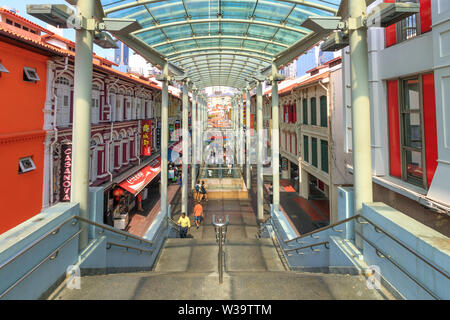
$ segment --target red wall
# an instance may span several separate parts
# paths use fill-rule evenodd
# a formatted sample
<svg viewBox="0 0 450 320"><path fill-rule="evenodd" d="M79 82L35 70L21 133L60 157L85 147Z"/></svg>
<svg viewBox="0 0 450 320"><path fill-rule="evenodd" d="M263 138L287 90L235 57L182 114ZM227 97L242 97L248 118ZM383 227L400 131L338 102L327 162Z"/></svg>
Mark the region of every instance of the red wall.
<svg viewBox="0 0 450 320"><path fill-rule="evenodd" d="M428 187L430 185L437 167L438 150L437 143L436 114L435 94L434 79L434 73L422 75L423 89L423 110L424 126L425 140L427 180Z"/></svg>
<svg viewBox="0 0 450 320"><path fill-rule="evenodd" d="M390 165L390 175L396 177L401 178L401 164L400 139L399 120L398 87L398 80L387 81L388 110L389 139Z"/></svg>
<svg viewBox="0 0 450 320"><path fill-rule="evenodd" d="M42 201L45 133L42 129L44 121L43 113L46 91L46 65L47 57L0 41L0 56L2 64L8 69L10 73L1 73L0 80L0 172L1 177L0 190L0 202L2 206L0 210L0 234L27 220L41 211ZM31 155L37 169L26 173L19 174L19 159ZM23 66L36 68L40 80L37 84L23 81Z"/></svg>

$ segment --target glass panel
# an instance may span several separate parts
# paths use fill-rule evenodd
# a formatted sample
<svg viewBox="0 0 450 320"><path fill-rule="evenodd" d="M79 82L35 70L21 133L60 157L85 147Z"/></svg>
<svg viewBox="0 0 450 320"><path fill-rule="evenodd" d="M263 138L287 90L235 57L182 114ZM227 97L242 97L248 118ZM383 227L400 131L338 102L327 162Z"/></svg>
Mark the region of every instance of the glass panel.
<svg viewBox="0 0 450 320"><path fill-rule="evenodd" d="M409 110L419 110L420 108L420 99L419 80L417 79L411 79L409 80L404 80L403 82L404 94L404 109Z"/></svg>
<svg viewBox="0 0 450 320"><path fill-rule="evenodd" d="M329 172L328 169L328 141L324 140L321 140L321 170L327 173Z"/></svg>
<svg viewBox="0 0 450 320"><path fill-rule="evenodd" d="M318 153L317 146L317 138L312 137L311 139L312 147L312 159L311 164L316 167L318 167L318 156L317 151Z"/></svg>
<svg viewBox="0 0 450 320"><path fill-rule="evenodd" d="M320 123L321 127L327 127L328 118L327 115L327 97L325 96L321 96L320 99Z"/></svg>
<svg viewBox="0 0 450 320"><path fill-rule="evenodd" d="M407 176L407 180L413 183L420 184L418 185L423 185L423 171L422 156L421 152L406 150L405 151L406 156Z"/></svg>
<svg viewBox="0 0 450 320"><path fill-rule="evenodd" d="M309 162L309 151L308 136L303 136L303 145L304 149L303 147L304 153L304 161Z"/></svg>
<svg viewBox="0 0 450 320"><path fill-rule="evenodd" d="M416 148L422 148L422 137L421 128L420 113L404 113L404 140L405 146Z"/></svg>

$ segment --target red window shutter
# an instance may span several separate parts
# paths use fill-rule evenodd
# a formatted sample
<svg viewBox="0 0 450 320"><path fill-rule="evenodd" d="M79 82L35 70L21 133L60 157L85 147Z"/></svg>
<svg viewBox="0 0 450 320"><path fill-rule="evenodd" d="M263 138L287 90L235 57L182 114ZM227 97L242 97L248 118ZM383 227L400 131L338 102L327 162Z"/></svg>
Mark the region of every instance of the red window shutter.
<svg viewBox="0 0 450 320"><path fill-rule="evenodd" d="M298 154L297 149L297 134L294 135L295 139L295 155L297 155Z"/></svg>
<svg viewBox="0 0 450 320"><path fill-rule="evenodd" d="M97 175L101 175L103 172L103 159L102 155L104 151L98 151L97 156Z"/></svg>
<svg viewBox="0 0 450 320"><path fill-rule="evenodd" d="M293 107L293 111L294 117L293 122L296 123L297 121L297 113L296 106L296 102L294 102Z"/></svg>
<svg viewBox="0 0 450 320"><path fill-rule="evenodd" d="M119 158L120 146L115 146L114 149L114 167L119 167Z"/></svg>
<svg viewBox="0 0 450 320"><path fill-rule="evenodd" d="M390 175L396 177L401 178L401 162L400 139L399 119L398 86L398 80L387 81L388 110L388 125L390 160Z"/></svg>
<svg viewBox="0 0 450 320"><path fill-rule="evenodd" d="M431 4L431 0L420 0L420 15L421 33L424 33L430 31L432 27L432 19Z"/></svg>
<svg viewBox="0 0 450 320"><path fill-rule="evenodd" d="M396 38L396 24L394 24L390 26L385 28L386 42L386 47L392 46L392 45L396 44L397 39ZM384 0L385 3L395 3L395 0Z"/></svg>
<svg viewBox="0 0 450 320"><path fill-rule="evenodd" d="M423 90L423 108L424 126L425 142L426 164L427 183L429 187L432 181L437 165L438 151L437 140L436 117L435 91L434 82L434 74L430 73L422 76Z"/></svg>

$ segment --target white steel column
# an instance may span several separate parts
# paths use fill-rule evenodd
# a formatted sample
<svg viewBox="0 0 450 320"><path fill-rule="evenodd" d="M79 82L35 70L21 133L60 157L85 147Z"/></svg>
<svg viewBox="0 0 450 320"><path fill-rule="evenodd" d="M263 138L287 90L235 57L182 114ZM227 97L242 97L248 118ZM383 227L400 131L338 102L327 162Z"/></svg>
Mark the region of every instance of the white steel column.
<svg viewBox="0 0 450 320"><path fill-rule="evenodd" d="M272 181L273 195L273 210L280 210L280 183L279 150L279 116L278 93L278 83L275 79L277 72L277 67L273 63L272 68L272 130L271 153L272 176L273 182Z"/></svg>
<svg viewBox="0 0 450 320"><path fill-rule="evenodd" d="M251 140L250 131L250 92L248 89L246 92L246 181L247 189L250 190L251 188L251 176L250 151L251 143L250 138Z"/></svg>
<svg viewBox="0 0 450 320"><path fill-rule="evenodd" d="M351 66L351 70L352 114L352 128L354 179L354 213L360 215L363 203L373 202L372 185L371 141L370 134L370 110L369 89L367 27L363 26L354 30L350 30L349 40L350 44ZM349 0L349 19L357 19L362 18L362 14L366 12L366 4L364 0ZM360 238L356 236L355 240L357 247L362 248L362 242ZM361 231L361 226L356 222L355 227Z"/></svg>
<svg viewBox="0 0 450 320"><path fill-rule="evenodd" d="M188 81L185 81L183 85L182 118L182 197L181 212L187 214L188 202L188 154L189 133L188 126L188 111L189 107L188 86Z"/></svg>
<svg viewBox="0 0 450 320"><path fill-rule="evenodd" d="M263 141L262 118L262 84L259 80L257 86L256 106L257 128L258 139L257 146L257 220L262 221L264 217L263 198Z"/></svg>
<svg viewBox="0 0 450 320"><path fill-rule="evenodd" d="M79 203L80 209L79 216L89 220L89 189L90 155L91 114L92 86L93 31L83 29L76 30L74 85L73 135L72 150L71 202L75 202ZM94 14L94 2L90 0L79 0L77 4L77 10L80 15L88 19L92 18ZM84 222L81 226L82 231L79 237L79 249L80 251L87 247L88 243L88 226Z"/></svg>
<svg viewBox="0 0 450 320"><path fill-rule="evenodd" d="M242 93L240 98L239 113L239 118L240 116L239 123L239 165L242 167L245 158L243 141L244 141L243 127L244 125L243 118L244 102L243 97L244 93Z"/></svg>
<svg viewBox="0 0 450 320"><path fill-rule="evenodd" d="M197 93L195 89L193 90L192 103L191 122L192 144L192 148L191 152L192 156L191 184L191 188L194 189L196 183L197 169L197 163L196 165L197 157L197 150L198 146L197 141L197 126L198 128L197 121Z"/></svg>
<svg viewBox="0 0 450 320"><path fill-rule="evenodd" d="M168 63L165 63L163 67L163 71L162 75L164 80L162 81L161 106L161 182L161 202L160 209L165 215L169 215L168 208L167 198L168 180L168 117Z"/></svg>

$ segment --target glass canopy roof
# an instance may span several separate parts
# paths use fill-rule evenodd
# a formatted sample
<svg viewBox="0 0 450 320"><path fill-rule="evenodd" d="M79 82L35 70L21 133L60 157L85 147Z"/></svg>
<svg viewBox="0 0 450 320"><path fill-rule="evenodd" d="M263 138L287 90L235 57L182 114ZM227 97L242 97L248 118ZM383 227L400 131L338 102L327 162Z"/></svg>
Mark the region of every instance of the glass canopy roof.
<svg viewBox="0 0 450 320"><path fill-rule="evenodd" d="M227 86L242 88L252 81L252 75L269 66L275 58L313 33L300 25L310 16L335 16L338 11L341 0L238 0L232 1L216 0L100 0L106 17L114 18L136 19L142 28L121 39L127 44L127 39L151 48L180 69L200 88L208 86Z"/></svg>

